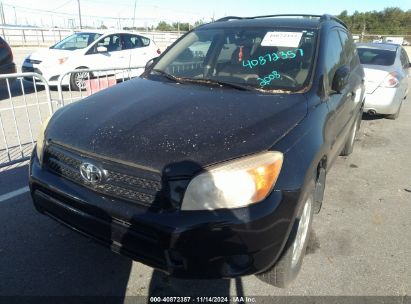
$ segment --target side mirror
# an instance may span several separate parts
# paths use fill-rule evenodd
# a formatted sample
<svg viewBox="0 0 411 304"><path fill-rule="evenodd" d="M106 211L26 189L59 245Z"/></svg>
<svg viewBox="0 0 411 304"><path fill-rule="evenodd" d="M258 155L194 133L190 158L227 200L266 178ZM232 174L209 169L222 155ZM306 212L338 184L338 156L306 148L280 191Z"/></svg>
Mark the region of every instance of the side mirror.
<svg viewBox="0 0 411 304"><path fill-rule="evenodd" d="M347 86L350 73L350 70L348 66L344 65L336 70L333 80L331 89L335 92L337 93L341 93L346 86Z"/></svg>
<svg viewBox="0 0 411 304"><path fill-rule="evenodd" d="M103 46L98 46L97 49L96 49L98 53L104 53L108 52L108 51L107 47Z"/></svg>
<svg viewBox="0 0 411 304"><path fill-rule="evenodd" d="M157 62L158 58L152 58L154 59L150 59L146 64L145 67L145 71L147 71L149 69Z"/></svg>

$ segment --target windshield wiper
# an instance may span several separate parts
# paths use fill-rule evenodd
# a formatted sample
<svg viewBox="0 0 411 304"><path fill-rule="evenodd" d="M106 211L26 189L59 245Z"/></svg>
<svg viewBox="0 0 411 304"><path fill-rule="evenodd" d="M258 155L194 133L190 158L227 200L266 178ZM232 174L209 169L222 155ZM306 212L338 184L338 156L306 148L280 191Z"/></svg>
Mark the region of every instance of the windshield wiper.
<svg viewBox="0 0 411 304"><path fill-rule="evenodd" d="M255 90L257 89L253 87L248 85L245 85L237 83L227 82L219 80L207 78L208 79L184 79L190 82L200 83L218 85L224 87L228 87L243 91L248 91Z"/></svg>
<svg viewBox="0 0 411 304"><path fill-rule="evenodd" d="M188 83L186 82L193 83L207 84L218 85L224 87L228 87L233 88L239 90L246 91L257 90L256 88L248 85L244 85L236 83L228 82L223 81L209 78L203 79L183 78L175 76L158 69L153 69L152 71L161 75L165 77L166 78L178 83Z"/></svg>
<svg viewBox="0 0 411 304"><path fill-rule="evenodd" d="M182 82L181 78L175 76L171 74L169 74L161 70L157 69L153 69L152 71L157 73L163 76L168 79L178 83L181 83Z"/></svg>

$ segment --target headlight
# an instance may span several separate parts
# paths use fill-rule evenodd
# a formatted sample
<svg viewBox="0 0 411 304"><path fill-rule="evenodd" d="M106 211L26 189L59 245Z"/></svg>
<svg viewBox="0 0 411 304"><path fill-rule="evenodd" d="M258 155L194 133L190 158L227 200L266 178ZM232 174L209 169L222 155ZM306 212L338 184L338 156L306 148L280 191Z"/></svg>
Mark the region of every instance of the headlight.
<svg viewBox="0 0 411 304"><path fill-rule="evenodd" d="M214 167L192 179L187 188L183 199L182 210L212 210L226 208L230 209L242 207L259 202L266 198L271 191L279 175L283 161L283 154L280 152L268 152L227 162Z"/></svg>
<svg viewBox="0 0 411 304"><path fill-rule="evenodd" d="M45 131L49 122L51 117L48 117L42 124L40 128L37 140L36 149L37 156L39 160L40 164L42 164L43 158L44 149L45 137Z"/></svg>

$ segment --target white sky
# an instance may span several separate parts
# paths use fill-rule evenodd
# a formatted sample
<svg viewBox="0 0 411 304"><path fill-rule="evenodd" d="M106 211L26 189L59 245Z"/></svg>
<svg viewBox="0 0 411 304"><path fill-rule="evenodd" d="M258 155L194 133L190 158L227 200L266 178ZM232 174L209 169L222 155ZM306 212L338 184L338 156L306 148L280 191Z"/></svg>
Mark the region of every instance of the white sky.
<svg viewBox="0 0 411 304"><path fill-rule="evenodd" d="M324 14L322 13L338 14L345 9L352 14L355 10L362 11L381 10L386 7L396 6L404 10L411 9L411 0L386 0L382 1L374 0L346 0L342 1L318 0L289 1L284 4L279 1L269 0L202 0L198 1L192 0L136 0L137 5L135 26L155 25L162 20L170 22L180 21L193 23L197 20L202 19L209 22L212 17L218 18L228 15L249 16L270 14L293 13ZM24 25L28 24L40 26L64 26L69 24L69 19L73 19L74 24L78 25L78 11L77 0L0 0L3 4L7 23ZM135 0L80 0L83 18L83 24L97 26L103 23L107 26L131 26ZM128 18L128 20L122 20L117 18Z"/></svg>

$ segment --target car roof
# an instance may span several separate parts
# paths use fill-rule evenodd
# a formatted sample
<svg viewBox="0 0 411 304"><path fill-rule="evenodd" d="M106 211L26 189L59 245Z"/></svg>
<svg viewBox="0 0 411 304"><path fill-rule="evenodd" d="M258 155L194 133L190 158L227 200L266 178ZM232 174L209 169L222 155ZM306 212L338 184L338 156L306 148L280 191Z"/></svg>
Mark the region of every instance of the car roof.
<svg viewBox="0 0 411 304"><path fill-rule="evenodd" d="M222 18L214 22L201 26L202 29L223 28L240 28L245 26L250 27L275 27L313 29L318 29L325 22L332 22L346 28L348 27L339 19L333 16L325 14L323 15L290 14L281 14L279 15L272 15L249 17L241 17L231 16Z"/></svg>
<svg viewBox="0 0 411 304"><path fill-rule="evenodd" d="M392 51L396 51L399 46L400 45L395 44L385 43L356 43L357 48L362 48L379 49Z"/></svg>
<svg viewBox="0 0 411 304"><path fill-rule="evenodd" d="M297 18L263 18L259 19L240 19L225 21L219 21L207 24L200 28L240 28L244 26L251 27L277 27L296 28L317 29L320 23L319 19Z"/></svg>
<svg viewBox="0 0 411 304"><path fill-rule="evenodd" d="M88 30L77 31L74 33L92 33L104 35L121 34L129 34L141 36L149 39L149 38L139 33L130 31L122 30L99 30L92 29Z"/></svg>

